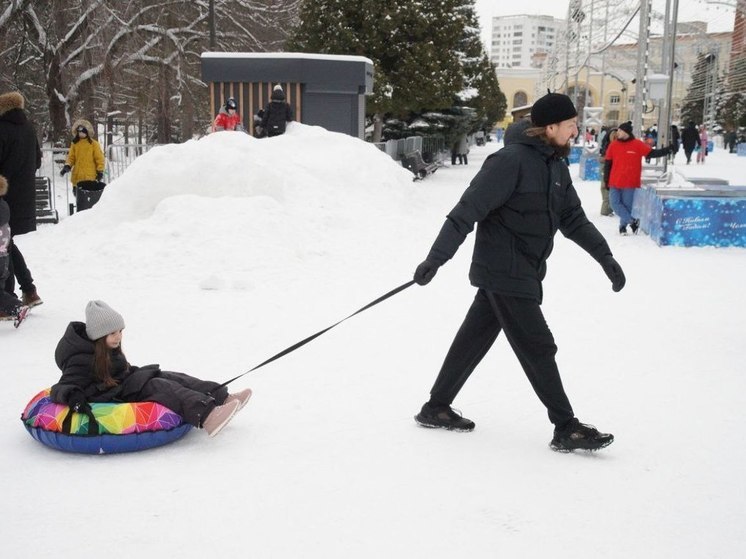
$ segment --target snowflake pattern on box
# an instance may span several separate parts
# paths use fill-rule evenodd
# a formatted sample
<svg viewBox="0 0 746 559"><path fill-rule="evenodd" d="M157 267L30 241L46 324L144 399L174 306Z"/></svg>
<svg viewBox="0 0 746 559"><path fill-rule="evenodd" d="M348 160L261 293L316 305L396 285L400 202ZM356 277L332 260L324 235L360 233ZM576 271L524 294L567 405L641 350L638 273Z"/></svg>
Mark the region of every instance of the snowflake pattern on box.
<svg viewBox="0 0 746 559"><path fill-rule="evenodd" d="M668 192L661 195L652 188L643 188L636 197L633 214L641 219L642 227L659 245L690 246L746 247L746 195L742 197L697 197L677 196ZM729 187L734 190L740 187Z"/></svg>

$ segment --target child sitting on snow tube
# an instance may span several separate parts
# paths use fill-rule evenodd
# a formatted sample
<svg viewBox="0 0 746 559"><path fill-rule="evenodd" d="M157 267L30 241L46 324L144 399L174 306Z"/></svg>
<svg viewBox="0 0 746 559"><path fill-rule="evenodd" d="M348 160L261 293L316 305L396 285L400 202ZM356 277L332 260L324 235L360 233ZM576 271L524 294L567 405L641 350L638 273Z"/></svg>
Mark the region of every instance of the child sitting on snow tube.
<svg viewBox="0 0 746 559"><path fill-rule="evenodd" d="M251 395L250 389L229 395L227 389L215 382L201 380L182 373L161 371L158 365L132 366L127 361L121 347L122 331L125 326L122 316L102 301L96 300L88 303L85 311L86 323L73 321L69 324L55 351L55 360L62 373L61 380L50 389L53 402L68 405L73 411L90 414L89 402L129 402L152 401L162 404L180 415L186 423L205 430L213 438L246 403Z"/></svg>

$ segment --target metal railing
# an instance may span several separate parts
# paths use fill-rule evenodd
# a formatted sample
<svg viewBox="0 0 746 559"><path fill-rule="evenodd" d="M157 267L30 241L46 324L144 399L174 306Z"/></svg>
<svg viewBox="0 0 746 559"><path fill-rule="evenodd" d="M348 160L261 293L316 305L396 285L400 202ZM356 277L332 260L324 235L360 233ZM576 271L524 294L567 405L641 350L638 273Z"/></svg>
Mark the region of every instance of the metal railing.
<svg viewBox="0 0 746 559"><path fill-rule="evenodd" d="M106 147L106 169L105 176L109 182L121 176L129 165L138 157L157 145L158 144L113 144Z"/></svg>
<svg viewBox="0 0 746 559"><path fill-rule="evenodd" d="M50 194L56 202L60 202L63 195L65 204L68 208L68 214L72 214L72 188L69 180L70 174L61 177L60 172L64 165L68 154L68 148L42 148L43 159L41 167L36 171L36 177L48 177L50 185ZM138 157L158 144L114 144L107 147L105 151L106 158L103 182L109 183L122 175L130 164Z"/></svg>
<svg viewBox="0 0 746 559"><path fill-rule="evenodd" d="M424 160L428 162L440 161L447 150L444 139L436 136L412 136L406 138L378 143L373 144L382 151L390 156L396 161L400 161L405 154L411 153L416 151L420 152Z"/></svg>

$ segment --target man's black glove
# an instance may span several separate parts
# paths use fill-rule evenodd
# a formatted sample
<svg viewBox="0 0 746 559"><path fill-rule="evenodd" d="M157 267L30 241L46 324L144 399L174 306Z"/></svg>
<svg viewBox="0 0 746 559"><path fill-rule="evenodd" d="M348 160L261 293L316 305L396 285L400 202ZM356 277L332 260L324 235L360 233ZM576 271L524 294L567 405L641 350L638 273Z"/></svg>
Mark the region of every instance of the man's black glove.
<svg viewBox="0 0 746 559"><path fill-rule="evenodd" d="M615 259L610 255L605 255L600 261L604 271L612 283L612 288L614 292L618 292L625 286L626 280L625 276L621 267Z"/></svg>
<svg viewBox="0 0 746 559"><path fill-rule="evenodd" d="M426 285L432 280L440 266L434 262L429 260L426 260L419 264L414 274L414 281L419 285Z"/></svg>
<svg viewBox="0 0 746 559"><path fill-rule="evenodd" d="M71 171L71 167L68 165L64 165L61 171L60 172L60 176L64 176L67 173Z"/></svg>
<svg viewBox="0 0 746 559"><path fill-rule="evenodd" d="M102 171L97 171L96 175L96 179L97 181L101 181L103 179L103 175L104 176Z"/></svg>

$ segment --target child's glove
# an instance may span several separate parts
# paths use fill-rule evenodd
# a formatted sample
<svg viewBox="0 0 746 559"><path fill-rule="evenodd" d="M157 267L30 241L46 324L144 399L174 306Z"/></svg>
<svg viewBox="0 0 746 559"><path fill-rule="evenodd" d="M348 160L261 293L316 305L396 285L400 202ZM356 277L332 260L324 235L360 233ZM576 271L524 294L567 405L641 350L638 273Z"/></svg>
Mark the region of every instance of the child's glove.
<svg viewBox="0 0 746 559"><path fill-rule="evenodd" d="M71 168L69 165L64 165L61 171L60 172L60 176L64 176L66 173L70 172Z"/></svg>
<svg viewBox="0 0 746 559"><path fill-rule="evenodd" d="M96 179L97 181L101 181L102 180L104 175L102 171L98 171L96 174Z"/></svg>

